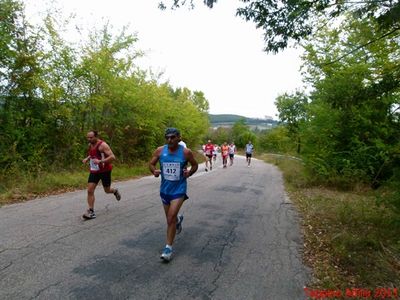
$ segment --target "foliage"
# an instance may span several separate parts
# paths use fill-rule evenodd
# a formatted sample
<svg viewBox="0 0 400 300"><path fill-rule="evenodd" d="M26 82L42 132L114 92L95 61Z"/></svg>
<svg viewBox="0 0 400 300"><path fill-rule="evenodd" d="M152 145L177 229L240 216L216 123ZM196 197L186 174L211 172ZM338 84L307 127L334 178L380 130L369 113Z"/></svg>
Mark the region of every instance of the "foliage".
<svg viewBox="0 0 400 300"><path fill-rule="evenodd" d="M243 119L238 121L233 125L232 130L232 137L235 142L236 146L240 148L244 148L246 144L250 141L252 142L256 150L258 145L258 140L256 134L252 132L246 124L246 121Z"/></svg>
<svg viewBox="0 0 400 300"><path fill-rule="evenodd" d="M360 21L350 18L343 26L330 30L322 31L306 45L305 67L307 68L307 79L314 89L311 94L311 102L308 106L308 121L302 128L304 155L311 168L322 178L331 183L335 181L350 186L359 181L367 182L376 187L394 173L396 152L399 147L398 137L400 132L397 110L399 103L399 71L397 63L400 52L399 44L393 39L376 39L379 35L378 26L372 18ZM367 46L351 53L348 49L348 45L372 40L376 41Z"/></svg>
<svg viewBox="0 0 400 300"><path fill-rule="evenodd" d="M378 23L381 32L389 31L399 27L400 19L399 20L400 3L395 1L388 0L376 1L363 1L359 2L353 1L336 1L332 0L310 1L303 0L293 1L251 0L240 0L245 4L237 9L237 15L243 18L247 21L251 21L255 23L257 28L262 28L264 32L264 39L266 43L265 51L277 52L287 47L290 41L299 42L308 37L318 32L321 27L321 22L327 23L339 20L346 13L350 13L359 20L369 17L373 17ZM171 0L169 1L163 1L158 5L162 9L166 9L166 2L170 3L169 6L173 8L177 8L186 4L194 8L194 0ZM212 9L217 0L204 0L203 3Z"/></svg>
<svg viewBox="0 0 400 300"><path fill-rule="evenodd" d="M279 112L279 119L287 126L289 135L295 140L297 148L297 153L300 153L301 146L301 142L299 129L301 124L305 122L307 117L306 110L308 102L308 98L303 92L297 91L291 95L286 93L277 97L275 104Z"/></svg>
<svg viewBox="0 0 400 300"><path fill-rule="evenodd" d="M332 188L316 185L303 163L298 160L289 159L283 156L267 155L263 157L267 162L276 164L284 174L286 189L291 199L301 212L302 226L304 234L304 250L303 259L313 270L313 280L307 285L311 289L327 289L342 290L344 295L349 285L374 290L380 286L398 286L400 282L400 264L399 257L400 249L398 241L398 228L399 214L382 205L376 205L373 192L370 188L363 186L359 189L351 191L340 191ZM389 188L386 192L396 192Z"/></svg>
<svg viewBox="0 0 400 300"><path fill-rule="evenodd" d="M296 152L296 145L291 137L286 126L281 125L274 128L270 130L267 130L259 134L258 138L258 142L261 149L266 152L275 153L281 153L290 154Z"/></svg>
<svg viewBox="0 0 400 300"><path fill-rule="evenodd" d="M93 28L87 40L81 44L67 43L60 34L69 21L60 22L60 16L49 13L40 26L32 26L26 20L22 5L19 1L9 0L0 0L1 11L0 16L0 112L0 165L3 174L28 171L33 174L56 168L76 169L88 149L84 138L88 130L95 129L99 131L100 137L109 143L120 163L127 164L148 159L155 147L164 143L163 133L166 126L175 126L180 129L186 141L192 145L197 145L209 127L207 112L209 107L207 99L201 91L193 92L186 88L174 88L167 83L160 83L153 79L148 79L147 74L135 65L135 61L142 53L136 47L137 37L124 28L114 35L111 25L106 24L100 29Z"/></svg>

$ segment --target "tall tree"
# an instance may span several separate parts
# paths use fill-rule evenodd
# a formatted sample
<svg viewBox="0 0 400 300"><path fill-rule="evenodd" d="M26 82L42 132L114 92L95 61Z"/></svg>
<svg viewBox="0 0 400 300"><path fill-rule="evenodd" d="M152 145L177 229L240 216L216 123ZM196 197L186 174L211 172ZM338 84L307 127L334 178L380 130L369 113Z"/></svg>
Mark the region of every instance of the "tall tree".
<svg viewBox="0 0 400 300"><path fill-rule="evenodd" d="M275 104L279 113L279 117L280 121L286 125L289 133L296 141L297 154L301 152L301 140L299 130L301 123L306 122L307 112L308 97L303 93L297 91L291 95L286 93L277 97Z"/></svg>
<svg viewBox="0 0 400 300"><path fill-rule="evenodd" d="M309 109L309 121L305 128L303 136L305 141L306 155L311 158L322 173L338 174L349 181L362 179L375 185L381 179L388 178L396 165L394 159L399 143L397 137L400 133L396 110L400 103L399 99L400 86L398 62L400 55L400 47L396 39L380 39L379 24L373 19L357 20L349 17L345 25L336 29L320 32L306 47L306 62L308 81L315 87L311 95L312 102ZM366 46L353 51L352 46L360 42L365 42ZM367 44L371 39L376 42Z"/></svg>
<svg viewBox="0 0 400 300"><path fill-rule="evenodd" d="M42 125L45 120L48 109L47 105L40 96L40 91L37 87L39 83L42 71L39 62L41 58L40 35L27 23L21 2L12 0L0 0L0 8L0 98L0 131L2 135L1 152L5 154L1 156L2 166L8 166L17 160L27 162L39 160L43 148L36 143L43 137Z"/></svg>

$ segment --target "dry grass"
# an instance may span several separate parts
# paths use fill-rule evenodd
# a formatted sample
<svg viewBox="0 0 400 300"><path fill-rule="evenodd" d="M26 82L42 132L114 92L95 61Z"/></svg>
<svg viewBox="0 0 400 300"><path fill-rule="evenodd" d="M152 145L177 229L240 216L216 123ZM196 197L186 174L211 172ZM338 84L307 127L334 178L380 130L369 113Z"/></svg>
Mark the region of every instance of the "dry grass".
<svg viewBox="0 0 400 300"><path fill-rule="evenodd" d="M38 174L31 174L27 172L15 172L12 174L5 174L0 180L2 184L0 191L0 205L10 204L30 200L39 197L63 193L74 190L86 188L88 174L87 170L82 169L81 171L42 172ZM112 177L114 181L131 179L140 176L148 175L149 173L146 163L135 166L118 166L113 169Z"/></svg>
<svg viewBox="0 0 400 300"><path fill-rule="evenodd" d="M22 172L17 169L6 174L0 175L0 206L7 204L22 202L30 200L39 197L63 193L79 189L86 189L88 173L86 167L82 166L80 170L72 171L58 170L51 172L43 172L36 174L32 174L28 172ZM112 177L113 181L124 180L150 175L147 162L142 162L134 166L116 165L112 173ZM194 151L195 158L199 163L204 162L204 156L198 152Z"/></svg>
<svg viewBox="0 0 400 300"><path fill-rule="evenodd" d="M345 192L322 186L315 186L315 182L308 180L301 163L291 159L279 158L271 156L264 156L263 159L280 167L284 174L288 194L297 207L302 217L302 224L304 239L304 262L313 269L314 277L313 281L309 283L309 287L317 289L326 289L367 288L372 290L378 287L400 287L400 259L399 216L383 206L377 205L375 193L367 188L360 186L355 190Z"/></svg>

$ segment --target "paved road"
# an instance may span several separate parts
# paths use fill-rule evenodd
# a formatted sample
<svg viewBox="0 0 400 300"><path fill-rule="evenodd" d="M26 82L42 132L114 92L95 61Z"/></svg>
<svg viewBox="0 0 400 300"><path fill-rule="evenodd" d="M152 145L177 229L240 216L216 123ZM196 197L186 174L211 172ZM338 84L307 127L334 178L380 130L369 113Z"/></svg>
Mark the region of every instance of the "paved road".
<svg viewBox="0 0 400 300"><path fill-rule="evenodd" d="M247 168L243 157L237 157L234 166L222 169L220 161L215 169L206 173L203 164L195 175L190 178L189 189L190 198L183 206L184 220L182 233L178 237L174 246L176 256L168 265L158 258L165 241L165 223L162 206L158 197L159 178L149 177L116 183L124 198L119 202L99 189L96 193L96 207L97 219L86 221L79 219L85 207L85 191L78 191L44 198L0 208L0 299L274 299L305 299L303 289L309 277L309 272L301 263L301 240L297 214L285 195L281 174L275 167L253 159L251 168Z"/></svg>

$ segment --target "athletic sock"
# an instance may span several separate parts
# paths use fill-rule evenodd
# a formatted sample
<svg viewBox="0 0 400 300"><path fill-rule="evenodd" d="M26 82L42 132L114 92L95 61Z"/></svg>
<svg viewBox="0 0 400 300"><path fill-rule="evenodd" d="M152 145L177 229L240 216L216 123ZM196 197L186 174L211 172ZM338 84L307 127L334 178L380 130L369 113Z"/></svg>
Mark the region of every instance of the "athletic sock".
<svg viewBox="0 0 400 300"><path fill-rule="evenodd" d="M167 244L165 247L170 249L171 250L172 250L172 246Z"/></svg>

